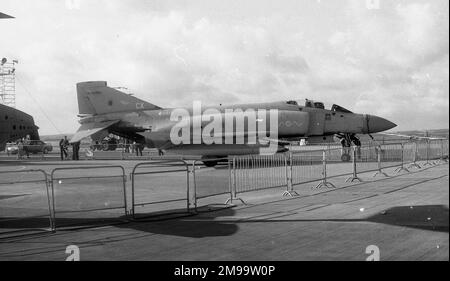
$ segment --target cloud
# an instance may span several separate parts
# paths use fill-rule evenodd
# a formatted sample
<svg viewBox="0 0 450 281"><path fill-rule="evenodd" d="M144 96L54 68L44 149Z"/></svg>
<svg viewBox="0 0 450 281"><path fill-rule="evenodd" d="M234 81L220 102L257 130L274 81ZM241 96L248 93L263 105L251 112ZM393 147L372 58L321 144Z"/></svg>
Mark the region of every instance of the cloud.
<svg viewBox="0 0 450 281"><path fill-rule="evenodd" d="M161 106L173 107L191 105L193 100L202 100L204 104L271 101L310 98L340 104L355 111L379 115L391 119L402 129L448 127L448 1L382 1L381 10L368 10L364 5L365 1L349 0L338 5L333 1L310 2L283 1L275 7L269 3L249 3L240 9L209 0L188 5L183 1L81 1L79 10L67 9L64 2L46 1L29 1L29 5L19 5L12 1L6 1L6 11L16 16L15 22L1 23L0 28L4 38L0 47L1 53L19 59L20 63L17 68L19 82L29 90L61 132L74 132L78 126L75 83L88 80L107 80L111 86L126 86L138 97ZM41 129L41 134L55 133L55 129L29 97L22 86L18 85L18 107L33 115Z"/></svg>

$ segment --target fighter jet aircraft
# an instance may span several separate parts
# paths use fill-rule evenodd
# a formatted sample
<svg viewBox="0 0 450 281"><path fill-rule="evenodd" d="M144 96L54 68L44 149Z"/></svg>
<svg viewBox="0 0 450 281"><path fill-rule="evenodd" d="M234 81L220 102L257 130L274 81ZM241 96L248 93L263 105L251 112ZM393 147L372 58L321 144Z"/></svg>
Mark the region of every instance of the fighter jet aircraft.
<svg viewBox="0 0 450 281"><path fill-rule="evenodd" d="M336 104L326 110L323 103L306 100L303 106L294 100L251 104L224 105L209 107L179 109L169 108L165 109L108 86L104 80L77 83L77 93L80 122L81 126L69 142L77 142L89 136L94 140L99 140L111 133L163 151L169 151L186 155L201 155L203 159L219 158L231 155L260 153L261 148L276 144L275 152L286 151L285 145L291 141L306 137L309 142L322 142L333 139L334 135L345 136L376 133L394 128L395 124L383 118L366 114L356 114ZM228 113L232 112L232 121L227 123ZM239 125L237 120L245 121L243 125ZM208 161L209 165L215 165L215 161ZM195 131L200 132L200 136L196 136ZM189 136L180 136L184 133ZM254 126L251 121L256 121Z"/></svg>
<svg viewBox="0 0 450 281"><path fill-rule="evenodd" d="M15 141L27 136L30 136L30 140L39 140L38 127L34 123L33 117L17 109L0 104L0 151L4 150L7 142Z"/></svg>

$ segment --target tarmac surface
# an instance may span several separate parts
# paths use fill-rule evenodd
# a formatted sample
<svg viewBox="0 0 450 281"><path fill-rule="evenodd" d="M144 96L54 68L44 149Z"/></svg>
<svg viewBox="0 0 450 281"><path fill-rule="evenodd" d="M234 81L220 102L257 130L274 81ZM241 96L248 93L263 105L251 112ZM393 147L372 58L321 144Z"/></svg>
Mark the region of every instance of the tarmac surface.
<svg viewBox="0 0 450 281"><path fill-rule="evenodd" d="M205 199L197 214L126 221L122 207L123 199L120 178L110 178L121 174L108 169L107 178L95 180L97 184L93 187L86 182L62 180L56 188L57 222L62 226L55 232L37 232L30 235L2 238L1 232L17 229L17 215L21 213L28 224L37 228L43 227L49 222L37 211L45 213L45 190L39 185L0 186L0 209L3 217L14 218L13 222L0 219L0 260L63 260L67 259L66 246L73 245L80 247L80 260L365 260L368 256L366 249L370 244L380 248L380 260L449 260L449 178L449 167L446 162L434 166L410 169L410 173L395 174L392 167L385 170L391 177L372 177L373 172L358 175L364 182L347 183L345 176L329 179L337 188L313 189L315 182L294 186L300 196L282 197L283 187L267 189L238 194L246 204L236 201L234 207L227 207L223 204L228 195ZM184 172L175 168L173 172L137 182L143 201L151 193L151 198L172 199L185 197ZM0 161L0 171L11 170L42 169L48 173L55 167L113 165L117 164L124 167L127 176L137 161L91 161L78 162L40 161ZM225 189L227 168L201 168L197 175L204 178L202 188ZM163 204L161 208L176 209L186 207L185 201ZM94 208L99 205L113 208L88 213L71 211ZM157 211L159 207L153 207L142 211L150 213ZM66 222L85 227L63 227ZM329 169L342 169L347 171L347 167L337 165ZM164 188L154 190L143 183ZM31 221L25 219L32 215L39 215ZM126 195L129 203L129 181ZM109 222L109 225L101 225L98 221ZM165 198L162 194L169 194L171 198ZM60 177L70 177L69 173Z"/></svg>

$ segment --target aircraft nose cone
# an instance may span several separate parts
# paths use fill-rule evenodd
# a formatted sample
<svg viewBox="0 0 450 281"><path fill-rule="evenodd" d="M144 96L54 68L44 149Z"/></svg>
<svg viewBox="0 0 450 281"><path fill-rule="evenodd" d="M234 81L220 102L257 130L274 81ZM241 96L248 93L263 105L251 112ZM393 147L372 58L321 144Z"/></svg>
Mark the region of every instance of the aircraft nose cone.
<svg viewBox="0 0 450 281"><path fill-rule="evenodd" d="M368 123L367 121L368 128L367 128L369 133L375 133L385 131L393 128L397 126L396 124L390 121L380 117L371 115L369 116L368 117Z"/></svg>

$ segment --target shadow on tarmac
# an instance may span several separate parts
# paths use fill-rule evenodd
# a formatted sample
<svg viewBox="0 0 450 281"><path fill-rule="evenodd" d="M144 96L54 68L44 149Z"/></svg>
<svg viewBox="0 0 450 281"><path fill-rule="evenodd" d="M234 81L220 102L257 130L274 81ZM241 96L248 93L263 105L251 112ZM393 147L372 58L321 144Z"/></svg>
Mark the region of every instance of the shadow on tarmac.
<svg viewBox="0 0 450 281"><path fill-rule="evenodd" d="M179 210L170 210L170 213L148 213L140 220L130 220L124 216L113 218L96 217L84 218L65 217L57 219L57 230L73 230L96 227L104 225L114 225L119 228L136 230L142 232L148 233L195 238L229 236L237 232L241 223L265 223L282 222L286 223L299 222L338 222L351 223L370 222L447 233L449 232L449 208L444 205L420 205L418 206L399 206L388 209L378 214L362 219L289 219L273 219L266 219L228 220L224 221L216 218L221 217L233 217L236 212L231 208L206 206L198 211L205 214L199 217L194 214L184 213ZM41 217L25 219L9 217L0 220L0 234L5 235L10 230L15 231L32 231L49 225L48 217Z"/></svg>
<svg viewBox="0 0 450 281"><path fill-rule="evenodd" d="M262 220L252 219L237 222L240 223L283 222L289 223L296 222L342 222L346 223L361 222L370 222L419 229L440 232L449 232L449 208L444 205L420 205L418 206L400 206L391 208L386 210L381 213L362 219L260 219ZM286 216L292 215L291 213L287 213ZM279 218L283 216L278 216Z"/></svg>
<svg viewBox="0 0 450 281"><path fill-rule="evenodd" d="M56 218L56 226L57 230L73 230L85 228L97 227L105 225L114 225L120 228L132 229L148 233L197 238L205 237L228 236L238 232L238 225L232 222L224 222L216 221L214 217L221 216L232 216L236 213L232 208L226 207L205 206L199 209L199 213L208 214L202 220L192 219L197 214L187 213L182 210L171 210L167 212L159 212L155 213L141 214L139 220L129 220L127 216L122 216L114 218L96 217L89 217L85 218L79 217L65 217ZM19 230L23 231L48 228L49 224L49 217L24 218L4 217L0 221L0 234L6 235L8 231L15 232Z"/></svg>
<svg viewBox="0 0 450 281"><path fill-rule="evenodd" d="M444 205L421 205L417 206L400 206L391 208L382 213L369 217L367 221L371 222L387 224L391 225L408 227L441 232L449 232L449 208Z"/></svg>

